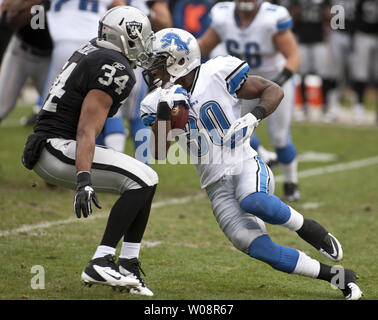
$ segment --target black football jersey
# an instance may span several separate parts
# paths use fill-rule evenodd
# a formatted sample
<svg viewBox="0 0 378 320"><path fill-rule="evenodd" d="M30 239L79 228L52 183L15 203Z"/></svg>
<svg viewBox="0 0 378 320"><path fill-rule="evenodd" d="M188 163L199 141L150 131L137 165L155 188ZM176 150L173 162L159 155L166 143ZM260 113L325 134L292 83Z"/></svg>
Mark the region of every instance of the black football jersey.
<svg viewBox="0 0 378 320"><path fill-rule="evenodd" d="M357 7L357 29L362 32L374 35L378 34L378 0L359 0Z"/></svg>
<svg viewBox="0 0 378 320"><path fill-rule="evenodd" d="M299 42L308 44L312 43L323 42L323 24L325 16L324 11L325 7L329 5L329 0L293 0L292 5L300 10L299 20L294 21L294 32L297 34Z"/></svg>
<svg viewBox="0 0 378 320"><path fill-rule="evenodd" d="M76 139L76 132L83 101L89 91L93 89L102 90L112 97L113 103L107 117L113 116L129 95L135 83L135 75L125 56L118 51L98 46L95 39L76 50L64 66L60 74L52 85L48 95L38 116L37 122L34 128L34 132L42 132L51 137L59 137L67 139Z"/></svg>

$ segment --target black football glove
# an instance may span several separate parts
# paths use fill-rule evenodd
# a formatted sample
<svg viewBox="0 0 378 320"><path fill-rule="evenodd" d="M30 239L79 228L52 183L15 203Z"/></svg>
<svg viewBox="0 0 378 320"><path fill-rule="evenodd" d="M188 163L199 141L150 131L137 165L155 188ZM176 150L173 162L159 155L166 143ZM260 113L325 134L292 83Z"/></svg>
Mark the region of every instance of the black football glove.
<svg viewBox="0 0 378 320"><path fill-rule="evenodd" d="M102 208L93 188L91 184L90 173L88 172L80 172L77 177L77 186L76 193L74 201L74 210L78 218L81 218L81 211L85 219L88 215L92 213L92 200L96 207L100 209Z"/></svg>

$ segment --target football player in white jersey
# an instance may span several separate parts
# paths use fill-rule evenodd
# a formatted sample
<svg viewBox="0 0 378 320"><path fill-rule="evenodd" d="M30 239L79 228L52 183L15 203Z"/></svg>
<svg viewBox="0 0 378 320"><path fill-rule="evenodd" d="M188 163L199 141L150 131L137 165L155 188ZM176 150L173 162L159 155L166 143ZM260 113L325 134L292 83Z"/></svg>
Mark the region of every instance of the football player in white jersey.
<svg viewBox="0 0 378 320"><path fill-rule="evenodd" d="M268 134L277 154L277 159L280 164L284 177L284 200L289 201L295 201L300 199L300 193L298 187L297 164L296 149L291 139L290 127L294 105L295 84L292 76L300 66L300 56L296 40L291 30L292 19L286 8L257 0L237 0L233 2L222 2L215 5L211 11L212 22L206 32L199 40L202 55L206 56L220 43L224 43L229 54L245 60L250 65L250 74L258 75L275 82L283 88L285 95L276 112L267 119ZM242 114L251 111L257 102L253 101L243 101ZM251 142L254 148L258 148L258 142L256 136Z"/></svg>
<svg viewBox="0 0 378 320"><path fill-rule="evenodd" d="M249 69L247 62L231 56L218 57L201 64L200 50L196 39L186 31L174 28L158 31L152 41L153 65L146 66L155 86L164 86L153 91L142 101L141 115L147 125L151 125L155 143L151 152L156 158L161 159L167 155L171 131L171 109L178 104L185 104L189 110L189 117L184 131L175 132L178 142L191 152L190 157L194 162L202 187L205 188L211 201L214 215L221 229L237 249L250 256L267 263L275 269L284 272L312 277L332 282L334 275L332 267L313 259L301 251L274 243L269 237L264 222L283 226L296 233L332 261L340 261L342 257L342 248L337 239L318 223L305 217L273 195L274 183L273 174L249 143L249 136L260 121L274 113L283 96L283 91L278 85L261 77L248 75ZM343 270L340 288L346 299L360 299L361 292L356 283L356 276L353 270ZM251 112L239 118L241 104L240 99L258 99L258 104Z"/></svg>

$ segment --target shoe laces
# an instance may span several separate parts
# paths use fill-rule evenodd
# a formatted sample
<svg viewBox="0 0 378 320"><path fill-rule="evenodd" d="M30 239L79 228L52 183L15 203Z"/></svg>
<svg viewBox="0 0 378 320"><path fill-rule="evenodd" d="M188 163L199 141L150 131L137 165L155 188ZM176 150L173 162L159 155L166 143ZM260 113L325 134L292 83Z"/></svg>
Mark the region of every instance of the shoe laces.
<svg viewBox="0 0 378 320"><path fill-rule="evenodd" d="M141 283L142 285L143 287L144 285L144 283L141 277L140 272L145 276L147 276L141 267L141 264L138 259L134 258L133 259L129 259L127 262L127 264L125 267L128 271L133 273Z"/></svg>
<svg viewBox="0 0 378 320"><path fill-rule="evenodd" d="M108 262L110 268L116 270L117 272L117 267L115 261L115 256L110 254L105 256L104 255L104 259Z"/></svg>

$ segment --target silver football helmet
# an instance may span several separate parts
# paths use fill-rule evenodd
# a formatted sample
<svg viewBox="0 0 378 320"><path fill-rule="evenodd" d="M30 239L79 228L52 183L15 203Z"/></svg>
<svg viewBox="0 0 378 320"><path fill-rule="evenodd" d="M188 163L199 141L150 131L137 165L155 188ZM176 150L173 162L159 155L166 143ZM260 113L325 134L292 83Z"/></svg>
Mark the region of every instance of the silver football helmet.
<svg viewBox="0 0 378 320"><path fill-rule="evenodd" d="M128 6L117 6L107 11L100 21L99 23L98 38L99 41L106 41L117 47L132 63L139 64L146 59L146 42L153 34L150 22L147 16L140 10L134 7Z"/></svg>
<svg viewBox="0 0 378 320"><path fill-rule="evenodd" d="M196 39L192 34L184 30L176 28L166 28L155 33L148 41L148 50L150 54L150 58L148 59L147 64L142 65L145 69L152 70L162 66L164 66L171 77L170 82L173 82L187 74L200 65L201 59L200 49Z"/></svg>

